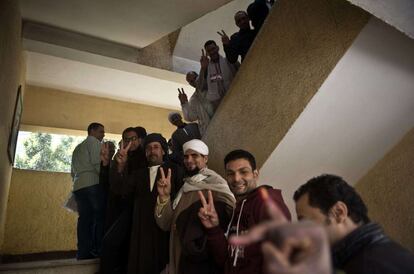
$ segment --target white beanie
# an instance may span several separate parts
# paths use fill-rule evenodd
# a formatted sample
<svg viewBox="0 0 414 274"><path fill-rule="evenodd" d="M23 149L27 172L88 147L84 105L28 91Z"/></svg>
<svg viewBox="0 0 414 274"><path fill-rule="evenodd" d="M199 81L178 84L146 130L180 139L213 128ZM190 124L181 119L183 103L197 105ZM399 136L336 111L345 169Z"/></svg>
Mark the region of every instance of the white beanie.
<svg viewBox="0 0 414 274"><path fill-rule="evenodd" d="M184 143L183 148L184 155L188 149L190 149L199 153L205 156L207 156L209 152L208 146L202 141L198 139L194 139Z"/></svg>

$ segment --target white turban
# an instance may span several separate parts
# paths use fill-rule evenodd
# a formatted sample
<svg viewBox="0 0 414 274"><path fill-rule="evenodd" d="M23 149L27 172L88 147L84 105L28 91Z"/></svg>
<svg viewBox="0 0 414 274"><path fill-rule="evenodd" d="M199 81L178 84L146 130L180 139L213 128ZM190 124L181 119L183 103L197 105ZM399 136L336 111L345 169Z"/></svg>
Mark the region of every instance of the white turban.
<svg viewBox="0 0 414 274"><path fill-rule="evenodd" d="M190 149L199 153L205 156L207 156L209 152L208 146L202 141L198 139L194 139L184 143L183 148L184 155L188 149Z"/></svg>

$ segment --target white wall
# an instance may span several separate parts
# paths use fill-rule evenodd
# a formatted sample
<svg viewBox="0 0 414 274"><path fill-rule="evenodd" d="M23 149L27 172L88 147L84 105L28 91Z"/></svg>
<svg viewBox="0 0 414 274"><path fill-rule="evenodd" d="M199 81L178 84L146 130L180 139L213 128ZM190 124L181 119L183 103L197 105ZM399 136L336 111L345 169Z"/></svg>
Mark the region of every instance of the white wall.
<svg viewBox="0 0 414 274"><path fill-rule="evenodd" d="M414 38L414 0L347 0L352 3L366 10L383 21L395 27L412 38Z"/></svg>
<svg viewBox="0 0 414 274"><path fill-rule="evenodd" d="M282 189L284 198L288 202L290 209L294 213L293 193L302 184L312 177L325 173L331 173L339 175L352 184L356 182L402 138L404 134L414 127L414 41L388 25L373 17L365 27L294 124L261 169L261 182Z"/></svg>
<svg viewBox="0 0 414 274"><path fill-rule="evenodd" d="M253 2L253 0L234 0L218 9L198 19L182 28L173 53L173 70L180 73L185 73L190 70L198 71L200 68L199 61L204 43L208 40L215 40L220 47L221 54L224 55L224 51L222 49L221 37L216 33L219 31L224 30L229 37L234 33L238 31L238 29L234 21L234 14L240 10L246 10L249 4Z"/></svg>

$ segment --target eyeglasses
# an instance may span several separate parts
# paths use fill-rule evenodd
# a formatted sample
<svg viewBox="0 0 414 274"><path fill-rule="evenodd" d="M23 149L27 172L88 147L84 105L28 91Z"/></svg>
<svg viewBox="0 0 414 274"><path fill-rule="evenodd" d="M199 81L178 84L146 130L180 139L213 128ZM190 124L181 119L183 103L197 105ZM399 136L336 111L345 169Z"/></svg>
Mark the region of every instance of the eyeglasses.
<svg viewBox="0 0 414 274"><path fill-rule="evenodd" d="M137 136L133 136L128 138L123 138L124 142L129 142L138 140L138 137Z"/></svg>

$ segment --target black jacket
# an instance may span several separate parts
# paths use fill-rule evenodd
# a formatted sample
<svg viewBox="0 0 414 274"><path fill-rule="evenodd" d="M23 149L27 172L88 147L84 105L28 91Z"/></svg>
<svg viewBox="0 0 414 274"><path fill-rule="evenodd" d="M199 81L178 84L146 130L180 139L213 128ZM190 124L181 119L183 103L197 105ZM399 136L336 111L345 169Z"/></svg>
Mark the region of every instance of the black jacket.
<svg viewBox="0 0 414 274"><path fill-rule="evenodd" d="M374 274L378 273L395 274L407 274L414 273L414 255L386 236L379 225L374 223L369 223L359 227L348 235L342 240L333 246L332 252L334 268L343 270L348 274Z"/></svg>
<svg viewBox="0 0 414 274"><path fill-rule="evenodd" d="M241 56L241 60L243 61L250 47L254 40L256 35L256 31L249 29L247 30L241 30L238 32L233 34L230 39L230 43L229 44L224 46L225 56L226 54L226 59L231 63L236 63L239 55Z"/></svg>

